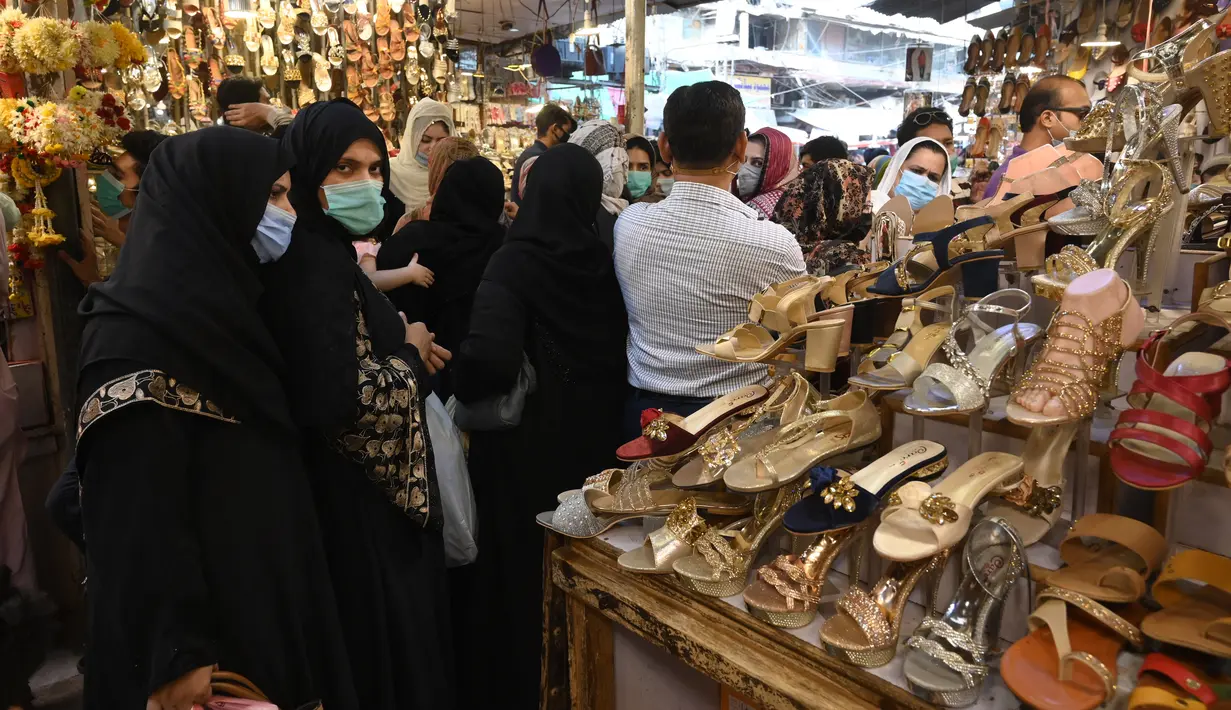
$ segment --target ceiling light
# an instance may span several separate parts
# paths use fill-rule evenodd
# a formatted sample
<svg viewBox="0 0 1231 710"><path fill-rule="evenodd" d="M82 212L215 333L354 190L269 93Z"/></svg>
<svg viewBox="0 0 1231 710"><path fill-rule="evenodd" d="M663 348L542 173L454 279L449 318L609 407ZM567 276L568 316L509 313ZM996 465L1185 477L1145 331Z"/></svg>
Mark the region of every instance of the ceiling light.
<svg viewBox="0 0 1231 710"><path fill-rule="evenodd" d="M1024 74L1031 75L1040 73L1045 70L1043 68L1033 65L1028 65L1024 67L1019 67L1018 72Z"/></svg>
<svg viewBox="0 0 1231 710"><path fill-rule="evenodd" d="M596 25L591 10L587 8L584 12L583 23L583 27L575 31L576 36L591 36L599 34L600 30Z"/></svg>

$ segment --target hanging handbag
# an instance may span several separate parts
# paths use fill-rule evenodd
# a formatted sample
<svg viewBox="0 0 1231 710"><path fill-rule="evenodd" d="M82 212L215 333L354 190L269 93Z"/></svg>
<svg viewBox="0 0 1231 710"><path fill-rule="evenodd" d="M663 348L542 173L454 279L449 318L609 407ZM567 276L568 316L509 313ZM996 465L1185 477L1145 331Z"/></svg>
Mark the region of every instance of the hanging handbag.
<svg viewBox="0 0 1231 710"><path fill-rule="evenodd" d="M523 352L523 361L515 382L509 392L465 405L451 396L448 406L459 429L463 431L500 431L514 428L520 424L525 404L526 397L536 391L537 384L535 371L527 356Z"/></svg>

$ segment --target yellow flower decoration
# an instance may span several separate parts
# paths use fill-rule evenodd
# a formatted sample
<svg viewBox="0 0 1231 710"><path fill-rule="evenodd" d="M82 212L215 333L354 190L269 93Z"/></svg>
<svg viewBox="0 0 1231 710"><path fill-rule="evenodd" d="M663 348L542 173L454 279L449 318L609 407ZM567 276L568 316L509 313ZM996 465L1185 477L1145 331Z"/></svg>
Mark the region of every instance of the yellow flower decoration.
<svg viewBox="0 0 1231 710"><path fill-rule="evenodd" d="M86 68L101 68L114 66L121 53L121 44L116 38L116 34L108 24L94 21L80 23L77 28L80 39L81 53L81 65Z"/></svg>
<svg viewBox="0 0 1231 710"><path fill-rule="evenodd" d="M24 71L35 74L53 73L72 69L78 61L81 49L80 42L77 35L67 23L52 18L39 17L28 20L20 29L15 31L12 41L12 51L20 62Z"/></svg>
<svg viewBox="0 0 1231 710"><path fill-rule="evenodd" d="M135 34L118 22L113 22L110 26L114 37L120 48L116 68L123 68L128 65L145 63L147 56L142 40Z"/></svg>
<svg viewBox="0 0 1231 710"><path fill-rule="evenodd" d="M20 62L13 52L12 41L16 30L24 24L27 18L19 9L6 9L0 12L0 70L8 72L21 72Z"/></svg>

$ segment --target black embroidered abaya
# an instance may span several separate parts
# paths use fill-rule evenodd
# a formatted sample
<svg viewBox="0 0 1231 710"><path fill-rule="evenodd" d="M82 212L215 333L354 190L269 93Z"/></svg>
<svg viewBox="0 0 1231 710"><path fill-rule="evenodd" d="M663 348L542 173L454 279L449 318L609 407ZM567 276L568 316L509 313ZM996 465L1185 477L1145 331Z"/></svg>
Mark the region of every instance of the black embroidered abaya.
<svg viewBox="0 0 1231 710"><path fill-rule="evenodd" d="M454 162L447 170L433 199L430 219L411 222L382 243L376 265L382 270L403 267L417 254L420 264L434 271L434 284L428 289L410 283L387 293L388 297L411 322L422 321L435 336L435 342L453 352L467 334L474 295L490 257L504 240L504 228L499 224L504 202L503 176L498 168L485 158L477 157ZM436 393L445 401L452 392L452 369L446 369Z"/></svg>
<svg viewBox="0 0 1231 710"><path fill-rule="evenodd" d="M291 245L282 259L266 268L262 311L288 364L287 385L295 421L304 431L305 451L359 699L364 710L446 709L453 707L453 677L440 512L423 409L424 373L416 348L405 343L405 326L394 307L357 266L351 236L339 222L324 214L317 194L322 183L351 144L365 138L384 154L384 140L378 128L349 101L337 100L304 108L284 135L284 142L299 159L292 171L291 199L299 215Z"/></svg>
<svg viewBox="0 0 1231 710"><path fill-rule="evenodd" d="M602 191L602 171L594 157L578 145L564 144L542 154L533 167L519 213L504 243L491 258L477 292L468 335L455 356L457 398L470 403L510 390L526 355L536 370L537 391L527 398L521 424L513 430L471 433L469 468L479 510L478 558L469 584L454 596L468 612L458 625L458 636L475 639L460 656L472 667L484 669L486 683L468 685L465 707L538 707L542 634L543 530L534 522L537 513L555 508L557 493L576 487L586 477L615 464L626 385L627 318L609 250L595 233L594 218Z"/></svg>
<svg viewBox="0 0 1231 710"><path fill-rule="evenodd" d="M78 451L88 569L91 650L86 671L84 708L95 710L141 709L151 693L192 669L213 664L248 677L283 708L294 708L319 698L327 708L358 708L310 488L280 376L285 365L256 308L261 291L257 257L250 244L274 180L288 168L291 158L272 140L241 129L218 127L167 140L155 152L143 176L140 203L116 271L107 283L92 288L80 308L85 322L79 389Z"/></svg>

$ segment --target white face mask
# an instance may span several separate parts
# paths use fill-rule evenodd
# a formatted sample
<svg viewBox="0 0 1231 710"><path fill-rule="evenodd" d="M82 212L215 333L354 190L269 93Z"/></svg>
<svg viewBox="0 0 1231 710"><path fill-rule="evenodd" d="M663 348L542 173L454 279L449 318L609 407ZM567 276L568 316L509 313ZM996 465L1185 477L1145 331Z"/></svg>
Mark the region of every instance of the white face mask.
<svg viewBox="0 0 1231 710"><path fill-rule="evenodd" d="M1060 130L1062 131L1061 135L1057 138L1052 128L1048 128L1049 137L1052 137L1051 145L1058 148L1064 146L1064 139L1073 136L1077 132L1067 128L1063 123L1059 123ZM1059 122L1059 118L1057 116L1057 121Z"/></svg>
<svg viewBox="0 0 1231 710"><path fill-rule="evenodd" d="M272 204L267 204L265 212L257 226L256 233L251 241L251 245L258 256L260 263L264 264L276 261L283 256L289 247L297 215L288 212Z"/></svg>

